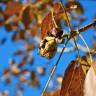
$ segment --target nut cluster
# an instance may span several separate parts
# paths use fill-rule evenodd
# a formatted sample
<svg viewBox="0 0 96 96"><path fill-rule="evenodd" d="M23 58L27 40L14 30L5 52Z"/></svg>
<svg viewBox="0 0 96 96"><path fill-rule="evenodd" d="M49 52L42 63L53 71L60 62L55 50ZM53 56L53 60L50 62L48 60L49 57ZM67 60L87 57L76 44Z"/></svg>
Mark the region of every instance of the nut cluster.
<svg viewBox="0 0 96 96"><path fill-rule="evenodd" d="M64 38L63 40L64 35L63 31L59 29L54 28L51 30L53 31L48 34L47 35L42 41L41 39L39 50L40 48L39 53L40 55L47 58L48 59L49 59L53 58L56 53L57 49L57 44L60 44L64 42Z"/></svg>

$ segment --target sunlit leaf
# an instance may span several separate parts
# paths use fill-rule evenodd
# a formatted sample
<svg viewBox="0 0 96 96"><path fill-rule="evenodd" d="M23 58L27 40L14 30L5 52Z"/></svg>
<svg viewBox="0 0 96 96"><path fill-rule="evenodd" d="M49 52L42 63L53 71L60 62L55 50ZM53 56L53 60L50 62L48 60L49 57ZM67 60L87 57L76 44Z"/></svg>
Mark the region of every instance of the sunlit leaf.
<svg viewBox="0 0 96 96"><path fill-rule="evenodd" d="M69 7L70 10L74 10L76 13L81 15L84 14L84 10L83 7L79 1L76 1L72 0L74 1L70 0L72 1L67 2L66 7L67 10Z"/></svg>
<svg viewBox="0 0 96 96"><path fill-rule="evenodd" d="M44 76L45 75L45 71L46 71L44 67L37 67L37 72L40 76Z"/></svg>
<svg viewBox="0 0 96 96"><path fill-rule="evenodd" d="M11 66L11 70L12 74L17 75L20 73L20 70L16 64L14 64Z"/></svg>
<svg viewBox="0 0 96 96"><path fill-rule="evenodd" d="M88 71L91 65L91 61L89 57L85 56L79 58L77 58L77 63L78 61L81 65L84 73L85 75Z"/></svg>
<svg viewBox="0 0 96 96"><path fill-rule="evenodd" d="M64 76L58 75L57 77L57 81L60 85L62 83L63 77Z"/></svg>
<svg viewBox="0 0 96 96"><path fill-rule="evenodd" d="M93 64L92 68L91 66L87 74L85 79L84 90L84 96L95 96L96 92L96 61L94 61Z"/></svg>

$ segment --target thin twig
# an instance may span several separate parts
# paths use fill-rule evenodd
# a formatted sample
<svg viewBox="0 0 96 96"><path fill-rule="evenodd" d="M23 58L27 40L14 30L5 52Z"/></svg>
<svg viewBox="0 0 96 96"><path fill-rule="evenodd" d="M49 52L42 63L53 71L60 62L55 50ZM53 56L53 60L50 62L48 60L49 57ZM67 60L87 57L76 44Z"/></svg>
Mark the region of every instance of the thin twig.
<svg viewBox="0 0 96 96"><path fill-rule="evenodd" d="M96 20L93 21L93 22L85 26L80 28L80 29L74 30L72 31L69 38L70 38L70 39L83 32L87 30L92 27L96 26ZM78 34L77 31L78 30Z"/></svg>
<svg viewBox="0 0 96 96"><path fill-rule="evenodd" d="M63 4L62 0L60 0L61 4L63 8L67 19L67 23L69 28L70 34L72 33L72 26L70 22L68 17L67 12L64 5ZM66 96L67 93L70 87L73 77L75 70L73 70L71 79L70 80L67 90L65 94L65 96ZM78 46L77 46L76 42L75 37L72 38L73 40L78 53L78 59L80 57L79 52ZM80 64L79 63L79 65L80 65Z"/></svg>
<svg viewBox="0 0 96 96"><path fill-rule="evenodd" d="M70 40L67 40L64 47L63 48L58 59L56 63L52 69L50 76L48 79L46 84L41 94L41 96L44 96L44 94L51 80L54 73L57 68L57 66L62 55L69 41Z"/></svg>

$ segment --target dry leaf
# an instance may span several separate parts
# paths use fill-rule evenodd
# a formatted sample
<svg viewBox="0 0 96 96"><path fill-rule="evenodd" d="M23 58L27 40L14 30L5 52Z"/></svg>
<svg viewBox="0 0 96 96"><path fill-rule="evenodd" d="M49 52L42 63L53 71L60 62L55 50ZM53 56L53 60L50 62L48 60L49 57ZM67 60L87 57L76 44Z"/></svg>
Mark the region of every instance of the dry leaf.
<svg viewBox="0 0 96 96"><path fill-rule="evenodd" d="M43 67L37 67L37 72L40 76L44 76L45 74L45 68Z"/></svg>
<svg viewBox="0 0 96 96"><path fill-rule="evenodd" d="M15 14L19 13L22 8L22 5L18 2L9 1L6 8L5 13L7 16L11 16Z"/></svg>
<svg viewBox="0 0 96 96"><path fill-rule="evenodd" d="M46 35L51 32L51 31L54 26L52 19L52 13L50 11L44 18L42 21L41 31L42 33L41 32L42 39L45 38Z"/></svg>
<svg viewBox="0 0 96 96"><path fill-rule="evenodd" d="M63 9L59 3L54 4L54 12L53 13L54 16L52 16L52 12L50 12L44 18L42 21L41 31L42 32L41 35L42 35L42 39L45 38L45 37L47 34L50 34L52 31L53 28L56 28L58 27L61 28L60 20L63 20L65 22L67 21L67 19L64 12ZM71 20L71 17L70 14L67 12L68 18L69 18L69 20ZM53 17L55 17L53 18ZM53 20L54 19L54 20Z"/></svg>
<svg viewBox="0 0 96 96"><path fill-rule="evenodd" d="M35 47L35 45L33 44L28 44L27 49L28 52L33 50Z"/></svg>
<svg viewBox="0 0 96 96"><path fill-rule="evenodd" d="M35 71L32 71L31 74L31 79L30 83L32 87L40 87L40 83L38 81L36 77L36 75Z"/></svg>
<svg viewBox="0 0 96 96"><path fill-rule="evenodd" d="M47 92L43 95L45 96L60 96L60 90L55 90L57 91Z"/></svg>
<svg viewBox="0 0 96 96"><path fill-rule="evenodd" d="M25 30L20 30L19 32L15 32L12 38L13 41L21 40L25 40L26 36L25 35Z"/></svg>
<svg viewBox="0 0 96 96"><path fill-rule="evenodd" d="M13 64L11 67L11 71L14 75L18 75L20 72L20 70L16 64Z"/></svg>
<svg viewBox="0 0 96 96"><path fill-rule="evenodd" d="M87 74L85 79L84 90L84 96L96 96L96 61L94 61L93 65L94 66L90 68ZM94 70L95 68L95 72ZM94 69L93 70L93 68L94 68Z"/></svg>
<svg viewBox="0 0 96 96"><path fill-rule="evenodd" d="M20 30L19 34L18 35L20 39L24 40L25 38L25 30Z"/></svg>
<svg viewBox="0 0 96 96"><path fill-rule="evenodd" d="M12 31L12 26L9 22L9 24L5 24L5 28L7 32Z"/></svg>
<svg viewBox="0 0 96 96"><path fill-rule="evenodd" d="M91 61L89 57L85 56L83 56L79 58L78 57L76 61L79 62L82 67L84 74L85 74L85 76L88 71L91 65Z"/></svg>
<svg viewBox="0 0 96 96"><path fill-rule="evenodd" d="M74 10L76 13L76 14L80 14L80 15L84 14L84 10L80 2L76 0L77 1L71 1L67 2L66 7L66 9Z"/></svg>
<svg viewBox="0 0 96 96"><path fill-rule="evenodd" d="M30 33L32 37L33 37L37 36L38 32L38 27L40 27L36 24L34 24L34 26L32 28Z"/></svg>
<svg viewBox="0 0 96 96"><path fill-rule="evenodd" d="M59 75L57 77L57 82L60 84L62 84L63 76Z"/></svg>
<svg viewBox="0 0 96 96"><path fill-rule="evenodd" d="M26 29L27 28L28 30L29 25L32 21L32 17L31 19L32 15L31 17L32 12L31 11L31 7L29 6L27 6L22 13L22 21L24 24Z"/></svg>
<svg viewBox="0 0 96 96"><path fill-rule="evenodd" d="M65 73L63 80L61 89L60 96L84 96L83 93L83 88L85 76L82 69L81 65L77 65L78 63L79 62L72 61L71 63L66 70Z"/></svg>
<svg viewBox="0 0 96 96"><path fill-rule="evenodd" d="M55 15L58 15L64 12L64 11L61 5L59 4L61 3L55 3L54 6L53 5Z"/></svg>

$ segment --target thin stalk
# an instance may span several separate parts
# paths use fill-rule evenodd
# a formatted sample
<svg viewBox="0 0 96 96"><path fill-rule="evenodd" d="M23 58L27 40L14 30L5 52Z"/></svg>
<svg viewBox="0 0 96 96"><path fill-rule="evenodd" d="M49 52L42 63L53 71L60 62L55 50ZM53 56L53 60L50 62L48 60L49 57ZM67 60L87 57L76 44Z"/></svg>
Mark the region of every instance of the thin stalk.
<svg viewBox="0 0 96 96"><path fill-rule="evenodd" d="M44 96L44 92L45 93L48 86L51 80L53 75L54 75L54 73L56 70L59 63L61 57L69 41L69 39L68 39L65 44L62 50L58 59L56 63L53 67L49 78L48 79L46 84L41 94L41 96Z"/></svg>

